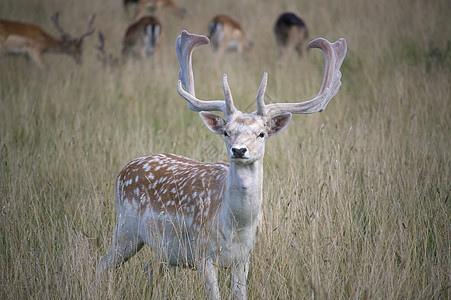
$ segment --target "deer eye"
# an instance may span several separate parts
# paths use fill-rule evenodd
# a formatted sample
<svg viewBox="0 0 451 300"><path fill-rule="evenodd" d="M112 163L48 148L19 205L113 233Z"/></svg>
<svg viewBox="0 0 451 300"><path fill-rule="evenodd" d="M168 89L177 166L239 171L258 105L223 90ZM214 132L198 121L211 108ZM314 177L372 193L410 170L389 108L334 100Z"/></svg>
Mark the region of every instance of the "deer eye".
<svg viewBox="0 0 451 300"><path fill-rule="evenodd" d="M265 133L263 132L262 132L257 136L260 138L264 138L265 137Z"/></svg>
<svg viewBox="0 0 451 300"><path fill-rule="evenodd" d="M224 136L227 137L230 135L226 132L228 131L224 131Z"/></svg>

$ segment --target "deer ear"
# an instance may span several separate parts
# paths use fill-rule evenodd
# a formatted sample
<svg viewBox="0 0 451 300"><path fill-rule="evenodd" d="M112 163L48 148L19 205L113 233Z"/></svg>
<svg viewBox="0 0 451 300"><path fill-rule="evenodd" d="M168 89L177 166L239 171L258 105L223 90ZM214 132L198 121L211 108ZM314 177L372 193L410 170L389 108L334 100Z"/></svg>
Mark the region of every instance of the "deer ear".
<svg viewBox="0 0 451 300"><path fill-rule="evenodd" d="M221 116L211 113L202 111L199 114L202 120L205 124L213 133L218 134L223 134L224 132L224 127L226 123L226 122Z"/></svg>
<svg viewBox="0 0 451 300"><path fill-rule="evenodd" d="M268 137L279 133L285 129L291 119L292 115L291 113L285 113L276 116L270 119L271 120L267 123L268 129Z"/></svg>

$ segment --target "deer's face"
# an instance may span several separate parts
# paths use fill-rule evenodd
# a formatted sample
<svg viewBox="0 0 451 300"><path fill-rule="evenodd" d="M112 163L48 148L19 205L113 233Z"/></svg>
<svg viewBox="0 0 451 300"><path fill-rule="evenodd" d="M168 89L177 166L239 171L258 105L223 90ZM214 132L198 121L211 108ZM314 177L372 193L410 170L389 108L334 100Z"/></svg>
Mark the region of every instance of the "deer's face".
<svg viewBox="0 0 451 300"><path fill-rule="evenodd" d="M82 62L82 48L83 40L79 39L72 39L68 41L67 42L66 47L66 51L72 56L77 64L81 64Z"/></svg>
<svg viewBox="0 0 451 300"><path fill-rule="evenodd" d="M263 157L265 150L265 143L267 138L280 132L287 126L291 118L291 114L282 114L274 117L268 120L265 116L261 116L253 114L244 114L238 111L228 117L226 122L220 115L204 112L200 113L201 118L210 130L214 133L224 135L227 152L231 161L241 164L250 164Z"/></svg>

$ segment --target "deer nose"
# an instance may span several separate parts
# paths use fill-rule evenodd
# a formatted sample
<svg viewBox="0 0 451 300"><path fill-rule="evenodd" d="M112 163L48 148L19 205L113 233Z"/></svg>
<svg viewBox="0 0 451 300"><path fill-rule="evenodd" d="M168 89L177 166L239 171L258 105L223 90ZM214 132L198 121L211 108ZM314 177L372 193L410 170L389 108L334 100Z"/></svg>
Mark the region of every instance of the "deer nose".
<svg viewBox="0 0 451 300"><path fill-rule="evenodd" d="M232 148L232 152L234 156L234 157L239 158L245 157L244 156L247 150L246 148Z"/></svg>

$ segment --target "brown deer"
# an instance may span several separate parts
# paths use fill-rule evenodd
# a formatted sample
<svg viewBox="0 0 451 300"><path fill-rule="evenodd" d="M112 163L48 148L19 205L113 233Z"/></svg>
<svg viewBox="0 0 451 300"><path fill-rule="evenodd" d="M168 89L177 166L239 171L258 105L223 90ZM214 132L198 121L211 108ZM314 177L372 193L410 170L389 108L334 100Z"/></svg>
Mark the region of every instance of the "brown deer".
<svg viewBox="0 0 451 300"><path fill-rule="evenodd" d="M156 256L171 266L196 267L205 283L207 292L212 299L219 299L218 267L230 267L232 274L231 279L233 296L243 299L247 297L246 287L250 254L255 244L257 231L262 218L263 162L266 140L282 131L288 124L293 114L322 112L328 103L337 93L341 84L341 73L339 69L346 54L347 44L343 38L332 44L321 38L309 42L309 47L322 49L326 59L325 73L322 86L317 96L310 100L298 103L287 103L265 104L264 99L268 75L264 73L257 95L257 110L252 113L243 113L235 108L226 75L222 78L225 101L204 101L196 98L192 65L192 52L196 46L209 43L208 37L188 33L184 30L176 40L176 51L180 66L179 79L177 89L179 93L187 102L190 110L200 112L200 118L213 133L224 136L225 143L230 163L205 163L174 154L163 154L143 156L128 163L116 178L116 208L117 220L111 248L97 263L97 282L106 270L114 268L130 258L146 243ZM208 111L218 111L224 114L224 118ZM150 260L144 269L151 266Z"/></svg>
<svg viewBox="0 0 451 300"><path fill-rule="evenodd" d="M173 14L181 18L183 18L186 13L186 8L177 6L172 0L124 0L123 4L125 9L131 4L137 3L138 5L135 16L135 21L145 15L147 11L154 13L159 10L165 8L169 8Z"/></svg>
<svg viewBox="0 0 451 300"><path fill-rule="evenodd" d="M230 49L234 49L246 56L250 56L251 51L252 47L252 42L248 41L242 28L240 24L230 17L231 16L221 14L214 17L209 23L209 36L214 50L217 54L217 58L222 58L226 50Z"/></svg>
<svg viewBox="0 0 451 300"><path fill-rule="evenodd" d="M129 26L127 29L123 39L122 58L127 59L131 57L140 58L144 58L148 56L154 55L158 56L161 51L163 37L162 26L160 21L155 16L145 16Z"/></svg>
<svg viewBox="0 0 451 300"><path fill-rule="evenodd" d="M41 59L41 54L46 52L61 53L67 54L73 57L77 64L81 64L82 60L82 46L84 38L90 35L94 32L93 24L95 17L94 13L88 23L88 27L87 31L77 38L73 38L66 32L62 28L59 24L59 13L56 13L51 19L61 35L61 39L56 39L47 33L37 25L33 24L7 20L0 20L0 53L6 54L11 53L19 53L27 55L32 58L39 68L45 69Z"/></svg>
<svg viewBox="0 0 451 300"><path fill-rule="evenodd" d="M275 24L274 29L277 44L279 49L279 53L281 58L287 60L289 59L293 51L296 51L301 58L306 48L306 43L308 36L308 30L306 25L303 20L293 13L288 12L280 15Z"/></svg>

